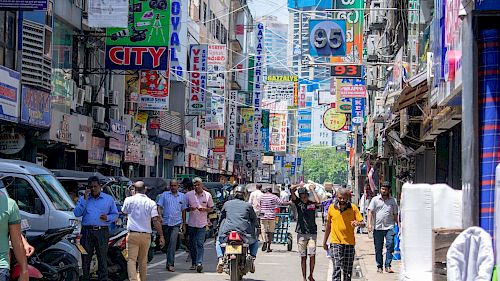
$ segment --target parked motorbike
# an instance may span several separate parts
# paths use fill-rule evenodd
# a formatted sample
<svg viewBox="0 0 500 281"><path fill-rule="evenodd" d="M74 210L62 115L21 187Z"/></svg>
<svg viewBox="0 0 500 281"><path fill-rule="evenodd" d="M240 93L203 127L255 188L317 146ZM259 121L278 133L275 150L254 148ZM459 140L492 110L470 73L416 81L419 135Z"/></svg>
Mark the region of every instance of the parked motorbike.
<svg viewBox="0 0 500 281"><path fill-rule="evenodd" d="M111 231L108 240L108 252L107 256L108 272L108 276L109 280L116 281L122 281L128 279L127 267L127 260L128 254L126 244L126 239L128 232L125 228L119 228ZM90 270L91 280L98 280L98 265L97 256L94 254L92 258ZM87 254L81 245L80 246L82 254Z"/></svg>
<svg viewBox="0 0 500 281"><path fill-rule="evenodd" d="M15 259L12 259L11 262L10 281L16 281L19 279L21 271L21 267L20 266ZM33 281L38 280L42 280L43 276L41 272L31 264L28 264L28 269L29 279ZM11 249L10 257L15 257Z"/></svg>
<svg viewBox="0 0 500 281"><path fill-rule="evenodd" d="M63 227L65 228L51 229L47 230L44 234L36 236L27 237L28 242L35 247L35 251L33 255L28 258L28 264L40 271L42 277L38 280L65 281L77 281L79 278L79 274L78 261L70 254L64 251L57 249L49 249L54 245L58 243L74 231L74 227Z"/></svg>
<svg viewBox="0 0 500 281"><path fill-rule="evenodd" d="M224 250L224 255L223 259L224 263L223 271L229 275L231 281L237 281L242 280L242 277L247 273L254 270L254 262L253 258L250 254L249 249L249 244L244 241L243 236L236 231L230 231L227 237L227 242L220 245Z"/></svg>

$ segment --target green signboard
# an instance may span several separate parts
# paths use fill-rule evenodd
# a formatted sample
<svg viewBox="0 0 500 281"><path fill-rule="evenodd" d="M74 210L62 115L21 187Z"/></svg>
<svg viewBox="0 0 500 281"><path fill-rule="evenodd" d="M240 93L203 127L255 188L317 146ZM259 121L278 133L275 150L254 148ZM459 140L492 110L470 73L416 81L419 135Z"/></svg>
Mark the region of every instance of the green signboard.
<svg viewBox="0 0 500 281"><path fill-rule="evenodd" d="M106 51L106 69L133 69L156 70L166 70L168 65L168 55L170 16L170 12L171 8L168 0L130 0L128 21L129 25L127 29L119 28L107 28Z"/></svg>

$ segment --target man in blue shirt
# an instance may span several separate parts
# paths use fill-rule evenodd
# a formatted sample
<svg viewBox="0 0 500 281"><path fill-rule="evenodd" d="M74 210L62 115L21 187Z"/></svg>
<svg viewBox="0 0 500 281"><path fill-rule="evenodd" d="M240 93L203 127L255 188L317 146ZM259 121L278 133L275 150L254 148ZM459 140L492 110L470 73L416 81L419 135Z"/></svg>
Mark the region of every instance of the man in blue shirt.
<svg viewBox="0 0 500 281"><path fill-rule="evenodd" d="M97 257L99 266L98 273L99 280L108 280L107 265L108 240L109 236L109 227L118 217L118 211L115 202L111 196L102 192L98 177L93 176L88 179L89 186L84 195L78 201L74 211L75 217L82 217L82 234L81 243L88 255L82 255L82 263L83 275L81 280L87 281L90 277L90 265L94 251Z"/></svg>
<svg viewBox="0 0 500 281"><path fill-rule="evenodd" d="M176 247L180 231L184 232L185 230L187 202L185 195L178 191L179 185L177 180L173 179L170 183L170 191L165 191L160 197L157 203L159 212L163 219L163 231L165 235L167 243L166 246L167 262L166 269L171 272L175 272L174 263Z"/></svg>

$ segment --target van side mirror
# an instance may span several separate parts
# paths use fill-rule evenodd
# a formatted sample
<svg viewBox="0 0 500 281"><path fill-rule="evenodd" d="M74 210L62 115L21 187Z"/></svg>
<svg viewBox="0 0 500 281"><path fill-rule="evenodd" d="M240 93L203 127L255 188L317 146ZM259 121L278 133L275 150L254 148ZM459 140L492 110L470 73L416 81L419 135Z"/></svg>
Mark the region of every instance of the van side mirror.
<svg viewBox="0 0 500 281"><path fill-rule="evenodd" d="M42 202L40 198L35 198L34 204L35 203L34 207L34 211L35 213L40 215L44 213L44 207Z"/></svg>

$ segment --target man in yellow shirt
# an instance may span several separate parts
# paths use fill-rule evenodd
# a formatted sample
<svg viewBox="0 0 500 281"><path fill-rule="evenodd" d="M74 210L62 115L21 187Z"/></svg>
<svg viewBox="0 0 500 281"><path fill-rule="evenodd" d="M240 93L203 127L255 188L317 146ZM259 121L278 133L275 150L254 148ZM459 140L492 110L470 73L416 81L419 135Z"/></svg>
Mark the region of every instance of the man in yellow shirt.
<svg viewBox="0 0 500 281"><path fill-rule="evenodd" d="M350 202L351 193L348 189L340 188L337 192L335 203L328 208L327 224L324 237L323 246L326 251L330 251L333 263L333 272L332 281L341 281L344 275L343 281L351 281L352 272L355 255L355 238L354 229L359 226L364 227L365 223L359 210L355 205Z"/></svg>

